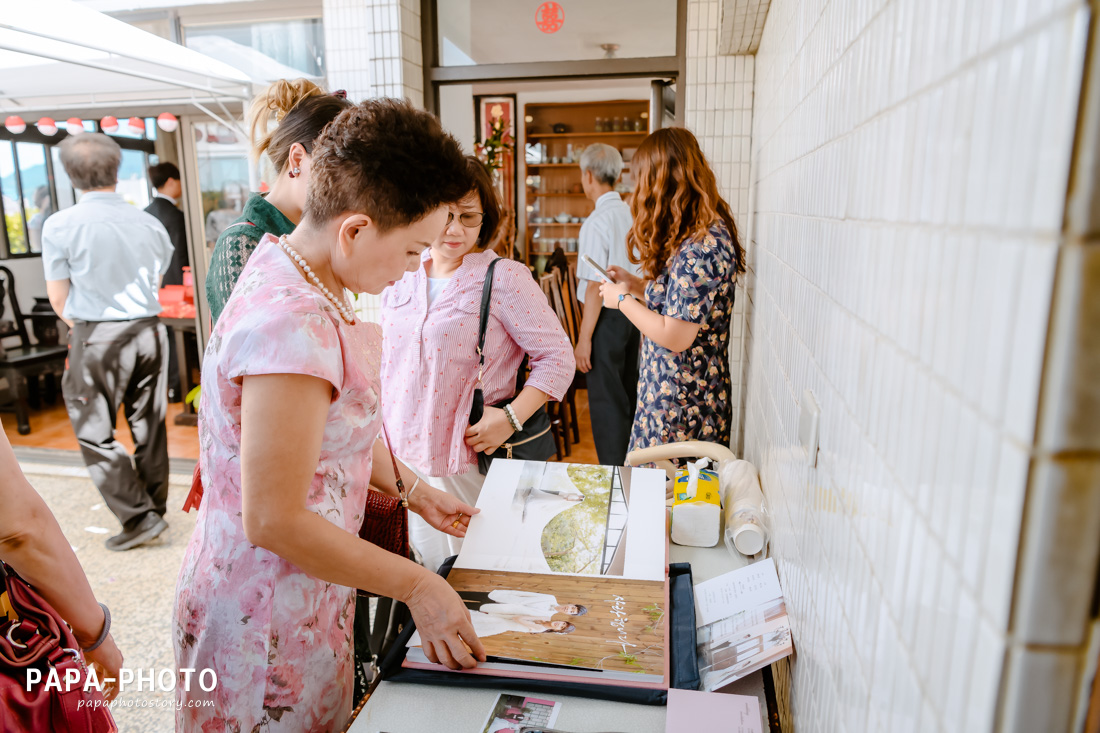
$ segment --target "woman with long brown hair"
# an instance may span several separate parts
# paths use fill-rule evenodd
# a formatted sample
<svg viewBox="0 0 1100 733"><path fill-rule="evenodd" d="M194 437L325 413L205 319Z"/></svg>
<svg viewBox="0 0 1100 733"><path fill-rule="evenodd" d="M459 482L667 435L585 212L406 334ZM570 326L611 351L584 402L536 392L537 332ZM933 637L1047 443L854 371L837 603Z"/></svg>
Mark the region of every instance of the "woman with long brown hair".
<svg viewBox="0 0 1100 733"><path fill-rule="evenodd" d="M729 204L720 196L715 176L692 133L684 128L665 128L652 133L639 147L631 163L637 179L632 203L633 225L626 242L631 261L641 265L644 279L615 266L609 269L616 282L600 286L605 307L621 310L644 336L639 380L637 409L630 444L631 450L680 441L702 440L728 444L731 437L731 389L728 348L736 276L744 270L743 252Z"/></svg>

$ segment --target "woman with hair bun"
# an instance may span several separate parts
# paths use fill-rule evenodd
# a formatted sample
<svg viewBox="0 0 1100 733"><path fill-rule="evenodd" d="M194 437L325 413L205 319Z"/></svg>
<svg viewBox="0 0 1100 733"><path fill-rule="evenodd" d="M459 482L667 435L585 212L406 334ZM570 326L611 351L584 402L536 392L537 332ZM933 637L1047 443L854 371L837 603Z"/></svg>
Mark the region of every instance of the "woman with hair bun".
<svg viewBox="0 0 1100 733"><path fill-rule="evenodd" d="M682 441L699 440L729 444L732 417L728 346L736 276L744 270L744 258L733 216L718 190L717 180L692 132L682 128L664 128L653 133L641 143L631 162L637 181L632 203L633 226L626 239L631 261L641 265L645 280L614 266L609 270L617 282L600 285L605 307L620 310L639 329L644 338L638 389L638 401L629 450Z"/></svg>
<svg viewBox="0 0 1100 733"><path fill-rule="evenodd" d="M211 317L211 331L221 315L246 264L257 245L266 234L280 236L291 233L302 217L310 171L313 144L323 130L338 114L352 105L341 91L330 95L308 79L276 81L253 99L248 113L253 156L257 159L266 152L277 174L268 195L253 194L246 203L241 215L219 235L209 265L206 281L206 294ZM196 465L192 486L183 506L185 512L200 505L203 493L200 466ZM272 115L277 123L275 130L269 130Z"/></svg>
<svg viewBox="0 0 1100 733"><path fill-rule="evenodd" d="M262 237L268 233L278 236L290 233L301 219L309 176L313 143L327 124L351 104L341 92L329 94L308 79L276 81L252 100L249 112L252 153L256 159L266 153L277 175L267 195L253 194L246 203L241 216L220 234L214 249L206 280L206 291L213 324L217 322L249 257ZM268 131L273 116L278 126Z"/></svg>

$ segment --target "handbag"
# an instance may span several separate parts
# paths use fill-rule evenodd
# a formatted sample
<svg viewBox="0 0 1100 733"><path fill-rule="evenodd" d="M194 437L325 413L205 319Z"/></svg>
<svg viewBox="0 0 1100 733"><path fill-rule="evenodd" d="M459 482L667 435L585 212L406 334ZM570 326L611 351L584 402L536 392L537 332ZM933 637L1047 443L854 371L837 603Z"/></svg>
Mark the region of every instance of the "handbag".
<svg viewBox="0 0 1100 733"><path fill-rule="evenodd" d="M403 557L409 557L408 513L407 503L400 498L371 489L367 493L364 519L359 532L359 537L383 549ZM388 434L383 423L383 430L400 493L404 497L404 487L390 443ZM377 595L359 589L359 595L369 597Z"/></svg>
<svg viewBox="0 0 1100 733"><path fill-rule="evenodd" d="M357 700L365 693L376 676L378 660L389 650L401 628L412 617L405 604L358 588L353 626L353 636L356 661L355 690ZM364 520L359 532L359 537L385 550L406 558L410 555L407 505L399 498L371 489L367 493ZM389 449L391 459L400 494L405 496L404 487L393 451ZM372 618L369 599L377 597L376 605ZM391 444L383 422L383 431L388 449Z"/></svg>
<svg viewBox="0 0 1100 733"><path fill-rule="evenodd" d="M71 628L41 596L9 566L0 561L0 621L4 620L3 608L8 607L7 620L0 624L0 729L6 733L37 733L41 731L68 731L72 733L113 733L118 730L102 695L92 686L84 690L88 672L85 660ZM27 684L30 670L37 670L40 679ZM60 685L46 684L52 680L60 680ZM75 676L79 681L68 683Z"/></svg>
<svg viewBox="0 0 1100 733"><path fill-rule="evenodd" d="M490 453L482 452L477 455L479 472L483 475L487 473L493 459L498 458L544 461L557 453L551 432L551 422L543 404L525 422L521 431L515 432L509 440ZM484 415L485 404L482 383L484 360L484 347L490 309L492 286L495 267L502 259L497 258L490 262L484 281L479 319L479 330L477 351L479 356L477 388L475 388L469 424L476 424ZM501 408L512 401L513 397L491 406Z"/></svg>

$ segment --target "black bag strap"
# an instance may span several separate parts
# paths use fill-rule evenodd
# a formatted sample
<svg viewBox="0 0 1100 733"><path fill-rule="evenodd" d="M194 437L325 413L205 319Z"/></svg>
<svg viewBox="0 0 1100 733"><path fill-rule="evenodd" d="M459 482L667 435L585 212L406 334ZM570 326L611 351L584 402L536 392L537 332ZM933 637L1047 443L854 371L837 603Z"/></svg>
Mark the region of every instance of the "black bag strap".
<svg viewBox="0 0 1100 733"><path fill-rule="evenodd" d="M502 258L496 257L489 263L484 282L480 310L478 343L477 350L479 357L479 370L478 381L481 382L481 372L484 362L484 356L483 351L489 316L494 269Z"/></svg>

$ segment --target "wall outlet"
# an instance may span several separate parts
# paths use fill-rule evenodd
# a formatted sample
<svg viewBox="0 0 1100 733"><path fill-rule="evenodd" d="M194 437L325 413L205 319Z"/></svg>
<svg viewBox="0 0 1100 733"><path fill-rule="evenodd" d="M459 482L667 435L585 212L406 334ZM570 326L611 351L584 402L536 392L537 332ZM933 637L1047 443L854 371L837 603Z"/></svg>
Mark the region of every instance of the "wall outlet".
<svg viewBox="0 0 1100 733"><path fill-rule="evenodd" d="M807 388L803 393L801 402L798 432L800 443L806 452L806 464L811 468L816 466L818 450L818 439L820 416L820 409L812 392Z"/></svg>

